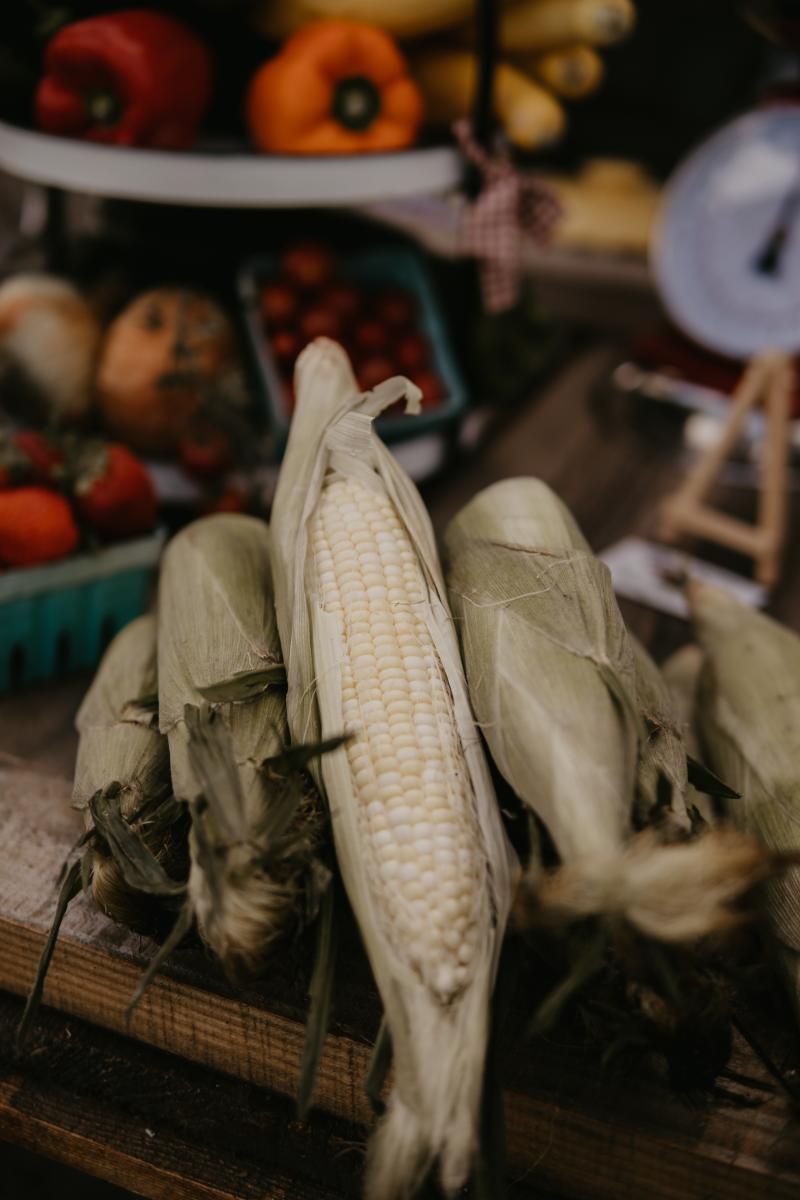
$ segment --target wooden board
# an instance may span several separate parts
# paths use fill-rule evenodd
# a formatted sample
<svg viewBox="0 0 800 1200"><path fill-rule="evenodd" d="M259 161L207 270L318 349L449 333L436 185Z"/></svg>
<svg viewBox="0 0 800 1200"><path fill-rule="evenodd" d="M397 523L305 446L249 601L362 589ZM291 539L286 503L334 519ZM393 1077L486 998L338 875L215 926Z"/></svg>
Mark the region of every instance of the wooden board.
<svg viewBox="0 0 800 1200"><path fill-rule="evenodd" d="M566 1194L608 1200L639 1197L646 1191L656 1200L718 1196L749 1200L756 1196L790 1198L800 1190L800 1139L788 1103L766 1071L743 1044L737 1046L724 1104L711 1104L706 1096L694 1109L648 1077L626 1080L607 1075L581 1049L541 1040L505 1062L509 1160L514 1174ZM295 1089L302 1042L302 1011L298 1009L296 980L277 978L273 986L237 998L211 970L199 971L195 954L184 954L154 983L127 1028L123 1012L151 945L106 919L81 896L68 915L47 983L46 1001L58 1009L187 1059L290 1096ZM53 904L52 884L80 825L68 806L69 784L63 779L8 767L0 772L0 987L21 995L30 984ZM371 1122L371 1112L360 1085L367 1066L376 1013L375 995L366 979L348 970L344 1014L326 1043L317 1102L327 1113L360 1127ZM147 1195L163 1195L155 1167ZM63 1157L75 1162L75 1141L70 1139ZM13 1075L5 1083L7 1099L15 1087ZM361 1031L356 1028L360 1009L365 1014Z"/></svg>

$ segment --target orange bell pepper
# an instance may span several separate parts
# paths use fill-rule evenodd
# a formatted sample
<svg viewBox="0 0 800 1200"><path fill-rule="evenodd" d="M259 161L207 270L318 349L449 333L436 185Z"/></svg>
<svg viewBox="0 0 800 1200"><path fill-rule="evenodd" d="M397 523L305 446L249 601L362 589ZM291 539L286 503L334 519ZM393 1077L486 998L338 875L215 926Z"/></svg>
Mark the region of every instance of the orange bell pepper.
<svg viewBox="0 0 800 1200"><path fill-rule="evenodd" d="M413 144L424 113L421 93L409 75L407 63L394 40L375 26L354 21L331 19L310 23L286 41L278 54L259 69L250 83L246 107L247 122L254 143L265 152L304 155L328 155L398 150Z"/></svg>

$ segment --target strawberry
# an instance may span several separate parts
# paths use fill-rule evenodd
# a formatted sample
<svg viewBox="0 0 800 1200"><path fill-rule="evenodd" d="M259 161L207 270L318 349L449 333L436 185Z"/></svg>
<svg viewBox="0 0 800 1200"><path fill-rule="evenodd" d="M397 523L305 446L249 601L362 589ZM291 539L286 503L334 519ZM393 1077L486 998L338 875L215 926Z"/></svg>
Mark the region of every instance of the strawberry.
<svg viewBox="0 0 800 1200"><path fill-rule="evenodd" d="M0 562L7 566L28 566L47 562L67 556L77 547L79 534L69 503L63 496L44 487L32 486L18 488L0 493Z"/></svg>
<svg viewBox="0 0 800 1200"><path fill-rule="evenodd" d="M127 447L119 444L109 444L100 451L84 459L84 466L75 486L76 501L80 515L92 529L104 536L112 538L124 538L149 531L155 524L157 512L155 490L150 476L141 462Z"/></svg>

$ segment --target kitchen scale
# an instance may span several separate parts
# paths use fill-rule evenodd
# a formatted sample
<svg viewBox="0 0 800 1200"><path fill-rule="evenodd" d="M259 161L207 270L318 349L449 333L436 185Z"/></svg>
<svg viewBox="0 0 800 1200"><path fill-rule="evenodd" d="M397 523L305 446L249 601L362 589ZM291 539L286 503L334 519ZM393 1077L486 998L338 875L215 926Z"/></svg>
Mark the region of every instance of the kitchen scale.
<svg viewBox="0 0 800 1200"><path fill-rule="evenodd" d="M717 441L700 458L681 487L662 504L660 534L669 543L686 533L722 544L754 559L757 580L768 588L777 582L786 527L792 357L800 351L800 106L786 103L753 111L732 121L699 146L682 164L667 185L653 235L651 253L654 275L665 307L675 324L701 346L747 363ZM704 501L755 408L763 406L763 439L760 467L758 519L753 525L708 506Z"/></svg>

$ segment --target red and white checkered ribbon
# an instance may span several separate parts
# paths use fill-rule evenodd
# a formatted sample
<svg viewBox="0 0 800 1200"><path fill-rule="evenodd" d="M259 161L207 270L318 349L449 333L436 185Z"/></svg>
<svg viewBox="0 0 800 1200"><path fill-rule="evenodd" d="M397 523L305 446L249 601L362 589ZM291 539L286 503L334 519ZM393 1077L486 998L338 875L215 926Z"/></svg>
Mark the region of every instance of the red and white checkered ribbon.
<svg viewBox="0 0 800 1200"><path fill-rule="evenodd" d="M454 132L465 155L481 172L483 185L479 195L465 205L460 233L460 249L463 254L479 259L483 298L487 311L496 313L512 307L519 295L522 268L521 255L523 234L539 244L547 243L562 212L561 206L548 185L536 176L522 175L514 166L507 151L489 153L479 145L468 120L461 120L454 125Z"/></svg>

